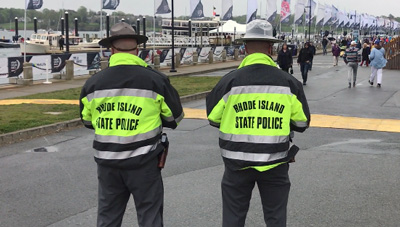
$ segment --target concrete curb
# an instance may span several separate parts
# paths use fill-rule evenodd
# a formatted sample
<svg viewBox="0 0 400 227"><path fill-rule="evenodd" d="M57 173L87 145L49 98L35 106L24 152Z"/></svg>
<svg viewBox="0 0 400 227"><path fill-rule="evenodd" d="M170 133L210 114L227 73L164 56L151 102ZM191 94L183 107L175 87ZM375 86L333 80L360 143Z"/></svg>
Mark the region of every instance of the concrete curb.
<svg viewBox="0 0 400 227"><path fill-rule="evenodd" d="M4 134L0 135L0 146L8 145L28 140L60 132L69 130L83 126L81 119L77 118L79 119L75 119L63 122L56 123L37 127L18 131ZM197 93L196 94L184 96L180 98L181 102L184 103L205 98L210 91L205 92Z"/></svg>

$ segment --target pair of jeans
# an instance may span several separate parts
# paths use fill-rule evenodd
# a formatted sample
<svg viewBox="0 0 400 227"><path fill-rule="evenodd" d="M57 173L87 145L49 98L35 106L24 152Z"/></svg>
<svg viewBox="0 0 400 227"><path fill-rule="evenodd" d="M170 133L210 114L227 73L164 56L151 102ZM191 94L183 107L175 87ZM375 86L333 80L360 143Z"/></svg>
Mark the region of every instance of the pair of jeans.
<svg viewBox="0 0 400 227"><path fill-rule="evenodd" d="M302 76L303 82L304 83L308 82L307 81L308 76L308 72L311 66L311 64L309 63L303 62L305 63L300 63L300 68Z"/></svg>

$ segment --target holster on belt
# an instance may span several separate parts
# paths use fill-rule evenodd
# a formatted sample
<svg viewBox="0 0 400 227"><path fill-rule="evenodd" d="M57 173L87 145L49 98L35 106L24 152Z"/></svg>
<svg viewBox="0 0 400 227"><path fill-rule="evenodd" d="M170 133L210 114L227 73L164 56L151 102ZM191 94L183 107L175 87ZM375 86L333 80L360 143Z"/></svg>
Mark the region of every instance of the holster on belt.
<svg viewBox="0 0 400 227"><path fill-rule="evenodd" d="M166 133L162 133L161 138L161 144L163 145L164 149L159 155L158 158L159 162L158 163L158 167L161 169L165 167L165 163L167 158L168 153L169 143L168 138Z"/></svg>

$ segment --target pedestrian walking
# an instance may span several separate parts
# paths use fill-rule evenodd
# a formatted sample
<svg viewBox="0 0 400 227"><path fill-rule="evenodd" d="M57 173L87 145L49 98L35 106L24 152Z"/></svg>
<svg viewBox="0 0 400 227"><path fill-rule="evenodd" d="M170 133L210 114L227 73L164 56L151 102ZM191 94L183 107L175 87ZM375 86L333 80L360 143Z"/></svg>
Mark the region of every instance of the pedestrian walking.
<svg viewBox="0 0 400 227"><path fill-rule="evenodd" d="M138 34L128 23L120 22L111 27L111 37L102 39L99 44L112 50L108 68L97 73L87 80L81 91L80 102L80 112L82 121L87 128L94 129L95 135L93 145L98 177L98 210L97 227L114 226L121 226L121 224L130 195L134 197L139 226L163 227L163 198L164 194L161 170L168 146L168 141L165 134L162 134L163 127L176 128L183 116L182 108L178 94L164 74L153 70L138 55L138 45L146 42L148 38Z"/></svg>
<svg viewBox="0 0 400 227"><path fill-rule="evenodd" d="M323 55L327 55L327 46L329 41L328 40L326 36L324 36L322 42L323 51Z"/></svg>
<svg viewBox="0 0 400 227"><path fill-rule="evenodd" d="M376 76L377 80L377 87L381 88L382 80L382 70L386 65L387 61L385 57L385 49L380 45L380 41L378 39L374 44L375 48L373 49L372 50L369 56L371 68L371 73L369 81L369 82L372 87Z"/></svg>
<svg viewBox="0 0 400 227"><path fill-rule="evenodd" d="M63 36L60 36L59 40L58 41L60 51L61 50L63 50L64 46L64 40Z"/></svg>
<svg viewBox="0 0 400 227"><path fill-rule="evenodd" d="M348 73L348 84L349 82L348 88L351 88L352 77L353 79L353 87L357 86L356 85L357 73L358 67L358 63L360 60L360 56L358 52L359 50L360 49L356 48L357 43L354 41L352 41L350 47L346 49L344 56L344 61L349 68Z"/></svg>
<svg viewBox="0 0 400 227"><path fill-rule="evenodd" d="M292 53L288 48L287 44L286 43L282 45L282 49L279 51L277 59L277 62L279 66L283 71L288 72L289 72L289 68L292 67L293 62Z"/></svg>
<svg viewBox="0 0 400 227"><path fill-rule="evenodd" d="M364 43L363 45L362 56L362 60L360 64L361 67L364 63L364 60L367 67L369 66L369 55L371 50L368 43Z"/></svg>
<svg viewBox="0 0 400 227"><path fill-rule="evenodd" d="M339 46L335 43L334 42L332 48L333 62L333 66L337 66L338 65L338 61L339 57L341 51Z"/></svg>
<svg viewBox="0 0 400 227"><path fill-rule="evenodd" d="M287 206L290 187L290 182L288 174L289 162L293 160L299 148L291 143L290 130L302 132L308 128L310 120L310 115L307 101L301 83L291 75L279 69L271 57L273 44L280 41L272 36L272 25L264 20L254 20L247 25L246 34L243 38L247 55L240 65L238 69L224 76L218 83L207 97L206 102L208 120L212 126L219 128L220 132L219 144L225 167L225 170L221 184L223 205L223 227L245 227L245 221L253 189L257 182L264 214L264 219L267 226L285 227L287 218Z"/></svg>
<svg viewBox="0 0 400 227"><path fill-rule="evenodd" d="M306 84L308 77L308 71L311 66L311 61L313 57L313 55L309 47L309 43L307 41L304 45L304 47L300 50L299 55L297 59L297 63L300 65L300 69L303 81L303 85L307 85Z"/></svg>

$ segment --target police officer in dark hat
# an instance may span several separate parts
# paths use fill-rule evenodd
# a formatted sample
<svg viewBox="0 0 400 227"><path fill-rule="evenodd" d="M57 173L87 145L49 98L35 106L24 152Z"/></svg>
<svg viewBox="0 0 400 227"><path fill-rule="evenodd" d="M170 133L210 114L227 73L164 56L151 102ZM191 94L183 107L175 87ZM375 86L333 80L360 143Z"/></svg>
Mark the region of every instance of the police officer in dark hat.
<svg viewBox="0 0 400 227"><path fill-rule="evenodd" d="M93 144L95 160L97 164L98 182L98 210L97 227L121 226L124 213L131 194L135 202L139 227L163 227L163 185L159 163L159 157L165 152L166 144L162 142L163 127L175 129L184 116L178 93L172 86L165 75L150 68L145 61L138 57L138 45L146 42L148 37L137 34L130 24L122 22L111 27L111 37L100 40L99 44L105 47L111 48L112 55L109 60L109 67L103 70L89 78L82 89L80 100L80 112L82 121L86 127L94 130L95 135Z"/></svg>

